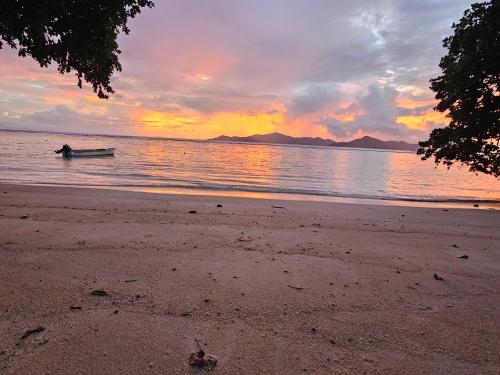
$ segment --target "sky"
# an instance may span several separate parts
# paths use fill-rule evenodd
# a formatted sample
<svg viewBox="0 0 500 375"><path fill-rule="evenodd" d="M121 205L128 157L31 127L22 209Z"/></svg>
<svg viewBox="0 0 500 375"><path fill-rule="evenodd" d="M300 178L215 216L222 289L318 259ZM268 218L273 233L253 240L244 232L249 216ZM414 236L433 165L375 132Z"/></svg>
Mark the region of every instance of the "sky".
<svg viewBox="0 0 500 375"><path fill-rule="evenodd" d="M116 92L109 100L99 100L87 84L80 91L73 74L59 75L54 66L44 69L28 58L18 58L16 52L5 46L0 52L0 128L13 129L206 139L223 134L237 136L278 132L296 136L316 136L343 141L368 135L387 140L403 140L411 142L426 139L430 131L447 123L446 116L434 111L435 97L428 87L430 79L439 75L438 61L446 52L442 47L442 39L451 34L451 23L458 21L472 2L458 0L157 0L155 8L145 10L128 24L132 32L119 38L123 71L113 76L112 85Z"/></svg>

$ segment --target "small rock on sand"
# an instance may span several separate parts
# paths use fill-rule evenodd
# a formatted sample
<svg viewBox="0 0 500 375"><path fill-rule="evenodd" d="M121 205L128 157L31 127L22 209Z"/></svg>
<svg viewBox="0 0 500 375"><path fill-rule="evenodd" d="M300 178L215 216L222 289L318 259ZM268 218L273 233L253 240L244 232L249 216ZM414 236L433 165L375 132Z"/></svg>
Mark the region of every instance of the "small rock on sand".
<svg viewBox="0 0 500 375"><path fill-rule="evenodd" d="M25 339L30 336L37 333L43 332L45 329L44 327L40 326L39 327L29 330L26 331L21 337L21 339Z"/></svg>
<svg viewBox="0 0 500 375"><path fill-rule="evenodd" d="M108 296L108 293L106 291L102 290L95 290L91 292L92 295L97 296Z"/></svg>

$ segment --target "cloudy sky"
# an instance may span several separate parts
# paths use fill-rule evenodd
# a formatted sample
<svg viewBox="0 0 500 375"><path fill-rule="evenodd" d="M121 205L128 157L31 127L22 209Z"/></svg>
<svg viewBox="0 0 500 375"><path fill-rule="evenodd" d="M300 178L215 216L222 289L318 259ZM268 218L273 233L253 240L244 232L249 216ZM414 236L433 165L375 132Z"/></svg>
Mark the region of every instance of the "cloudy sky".
<svg viewBox="0 0 500 375"><path fill-rule="evenodd" d="M54 68L42 69L28 59L18 58L15 51L5 48L0 51L0 128L195 138L205 138L221 135L246 135L276 131L297 136L319 136L341 141L369 134L382 139L416 141L426 137L431 128L444 125L446 119L432 110L434 103L428 80L439 74L438 63L444 52L440 41L451 32L451 25L472 2L456 0L156 0L156 7L145 11L130 23L131 35L119 37L123 72L114 76L113 85L117 93L108 100L99 100L88 87L78 89L73 75L59 76Z"/></svg>

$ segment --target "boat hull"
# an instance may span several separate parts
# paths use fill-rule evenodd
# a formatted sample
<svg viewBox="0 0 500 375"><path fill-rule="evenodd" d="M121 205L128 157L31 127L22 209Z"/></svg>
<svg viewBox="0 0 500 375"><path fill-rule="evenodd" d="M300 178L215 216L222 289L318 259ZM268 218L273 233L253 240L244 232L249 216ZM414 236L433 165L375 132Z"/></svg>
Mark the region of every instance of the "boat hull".
<svg viewBox="0 0 500 375"><path fill-rule="evenodd" d="M70 152L64 153L63 154L64 157L87 157L108 156L113 156L114 154L114 148L107 148L105 149L100 149L78 150L71 150Z"/></svg>

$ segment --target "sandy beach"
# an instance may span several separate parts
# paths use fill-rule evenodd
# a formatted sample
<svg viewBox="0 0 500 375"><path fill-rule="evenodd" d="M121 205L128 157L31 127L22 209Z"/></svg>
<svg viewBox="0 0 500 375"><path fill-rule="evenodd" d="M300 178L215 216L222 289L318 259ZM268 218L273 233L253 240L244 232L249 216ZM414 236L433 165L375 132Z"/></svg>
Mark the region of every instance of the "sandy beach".
<svg viewBox="0 0 500 375"><path fill-rule="evenodd" d="M198 339L204 350L218 357L217 374L500 374L500 211L475 209L453 209L169 195L86 189L0 185L0 374L190 374L200 372L188 366L188 356L195 350L194 339Z"/></svg>

